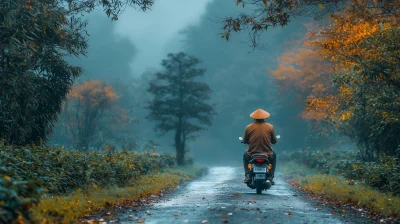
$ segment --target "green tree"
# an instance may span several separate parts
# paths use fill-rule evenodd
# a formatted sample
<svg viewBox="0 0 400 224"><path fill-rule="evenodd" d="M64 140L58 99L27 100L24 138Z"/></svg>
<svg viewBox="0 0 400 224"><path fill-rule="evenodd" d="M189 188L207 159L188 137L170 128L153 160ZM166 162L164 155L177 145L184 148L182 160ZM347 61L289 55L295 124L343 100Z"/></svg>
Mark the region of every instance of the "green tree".
<svg viewBox="0 0 400 224"><path fill-rule="evenodd" d="M89 12L97 8L103 8L106 14L114 20L118 19L118 16L126 6L137 6L144 10L153 5L153 0L29 0L5 0L0 2L0 86L0 137L12 144L23 145L40 142L46 140L62 107L62 103L65 99L74 81L82 72L81 68L71 65L64 59L69 56L76 57L85 54L87 47L85 33L86 22L82 20L82 13Z"/></svg>
<svg viewBox="0 0 400 224"><path fill-rule="evenodd" d="M211 90L207 84L193 80L197 77L204 76L205 70L200 68L195 67L201 62L196 58L182 52L175 54L168 54L168 59L163 60L161 64L165 70L155 74L156 78L151 82L148 91L154 95L154 99L150 101L148 106L146 107L150 112L147 118L158 122L155 130L164 133L171 131L175 131L175 142L177 161L177 165L184 165L184 162L186 141L190 139L196 139L194 133L204 130L211 125L213 116L215 115L214 106L205 102L210 99Z"/></svg>

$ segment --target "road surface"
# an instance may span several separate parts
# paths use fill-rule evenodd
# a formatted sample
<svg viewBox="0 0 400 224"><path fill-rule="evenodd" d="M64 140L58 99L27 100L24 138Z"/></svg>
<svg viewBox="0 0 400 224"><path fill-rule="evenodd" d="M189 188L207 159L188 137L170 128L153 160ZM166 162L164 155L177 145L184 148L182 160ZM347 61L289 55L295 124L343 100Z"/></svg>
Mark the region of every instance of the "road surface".
<svg viewBox="0 0 400 224"><path fill-rule="evenodd" d="M188 223L228 223L232 224L257 223L321 223L325 224L332 223L364 223L360 221L354 221L345 220L339 215L332 215L332 211L327 208L320 208L314 207L310 201L297 195L290 187L287 183L278 176L275 181L276 185L259 195L242 183L243 177L242 169L229 167L218 167L210 169L209 174L198 180L194 181L182 186L176 191L164 197L152 206L145 207L140 209L128 210L119 215L119 223L144 223L149 224Z"/></svg>

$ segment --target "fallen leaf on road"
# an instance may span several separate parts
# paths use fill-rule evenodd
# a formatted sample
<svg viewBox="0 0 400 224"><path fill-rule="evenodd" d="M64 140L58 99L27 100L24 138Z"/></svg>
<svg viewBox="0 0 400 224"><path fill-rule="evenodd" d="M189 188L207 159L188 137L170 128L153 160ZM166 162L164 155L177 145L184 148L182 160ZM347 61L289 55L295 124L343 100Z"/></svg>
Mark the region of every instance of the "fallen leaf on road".
<svg viewBox="0 0 400 224"><path fill-rule="evenodd" d="M239 199L240 198L243 196L240 194L234 193L233 196Z"/></svg>
<svg viewBox="0 0 400 224"><path fill-rule="evenodd" d="M175 217L180 216L178 214L174 214Z"/></svg>
<svg viewBox="0 0 400 224"><path fill-rule="evenodd" d="M202 223L208 223L208 220L203 220Z"/></svg>
<svg viewBox="0 0 400 224"><path fill-rule="evenodd" d="M292 216L292 214L293 213L289 212L284 213L289 216Z"/></svg>
<svg viewBox="0 0 400 224"><path fill-rule="evenodd" d="M345 214L346 212L346 210L342 210L341 209L340 214Z"/></svg>
<svg viewBox="0 0 400 224"><path fill-rule="evenodd" d="M221 214L221 218L226 218L228 217L224 214Z"/></svg>
<svg viewBox="0 0 400 224"><path fill-rule="evenodd" d="M138 220L137 223L144 223L146 221L144 220Z"/></svg>

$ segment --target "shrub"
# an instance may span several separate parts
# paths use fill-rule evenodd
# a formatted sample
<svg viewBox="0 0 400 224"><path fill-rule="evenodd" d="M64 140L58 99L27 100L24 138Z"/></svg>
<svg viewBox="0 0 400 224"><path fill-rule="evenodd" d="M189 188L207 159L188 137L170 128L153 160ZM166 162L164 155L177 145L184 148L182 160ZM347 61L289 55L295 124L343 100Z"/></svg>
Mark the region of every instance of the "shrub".
<svg viewBox="0 0 400 224"><path fill-rule="evenodd" d="M142 153L129 152L125 150L117 152L81 152L46 146L13 147L0 142L0 164L7 164L8 170L0 170L0 176L10 176L18 180L37 180L39 185L45 189L47 193L54 194L68 193L79 188L85 190L90 186L97 186L101 187L110 186L124 186L129 180L137 178L141 175L171 167L175 164L175 156L168 154L159 154L146 152Z"/></svg>
<svg viewBox="0 0 400 224"><path fill-rule="evenodd" d="M302 151L290 152L282 152L279 156L279 161L290 162L294 162L302 164L309 168L316 169L320 172L324 174L333 174L337 172L337 168L339 164L352 159L357 155L350 151L335 151L301 150Z"/></svg>
<svg viewBox="0 0 400 224"><path fill-rule="evenodd" d="M0 177L0 223L27 223L26 220L31 220L31 216L30 209L33 205L38 203L40 195L42 190L36 186L33 182L19 181L14 180L7 176L3 177Z"/></svg>
<svg viewBox="0 0 400 224"><path fill-rule="evenodd" d="M347 161L340 166L339 167L339 173L343 174L346 177L352 179L359 180L365 184L373 187L382 191L391 192L395 194L400 194L400 164L398 158L390 157L386 156L381 158L378 162L373 162Z"/></svg>
<svg viewBox="0 0 400 224"><path fill-rule="evenodd" d="M398 158L385 156L378 161L374 162L365 162L358 159L355 152L347 151L342 151L338 152L332 151L314 151L304 150L290 153L284 151L279 157L279 161L290 162L294 162L305 165L306 167L318 170L320 173L325 174L341 175L349 179L356 180L364 184L385 192L390 192L394 194L400 194L400 162Z"/></svg>

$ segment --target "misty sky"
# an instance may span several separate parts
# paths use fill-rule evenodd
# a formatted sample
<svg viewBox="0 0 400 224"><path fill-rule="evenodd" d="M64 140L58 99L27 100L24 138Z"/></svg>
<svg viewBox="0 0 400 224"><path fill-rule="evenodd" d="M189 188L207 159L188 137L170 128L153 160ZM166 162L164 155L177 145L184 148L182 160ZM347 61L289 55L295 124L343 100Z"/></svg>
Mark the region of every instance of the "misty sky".
<svg viewBox="0 0 400 224"><path fill-rule="evenodd" d="M135 45L137 52L131 64L131 68L134 76L140 76L148 68L154 67L159 65L161 60L170 52L177 52L184 49L181 42L183 38L180 31L189 26L197 24L204 13L205 13L206 5L213 0L164 0L162 1L156 1L152 10L145 13L137 12L133 9L128 9L120 18L115 27L115 32L118 36L125 37L132 41Z"/></svg>

